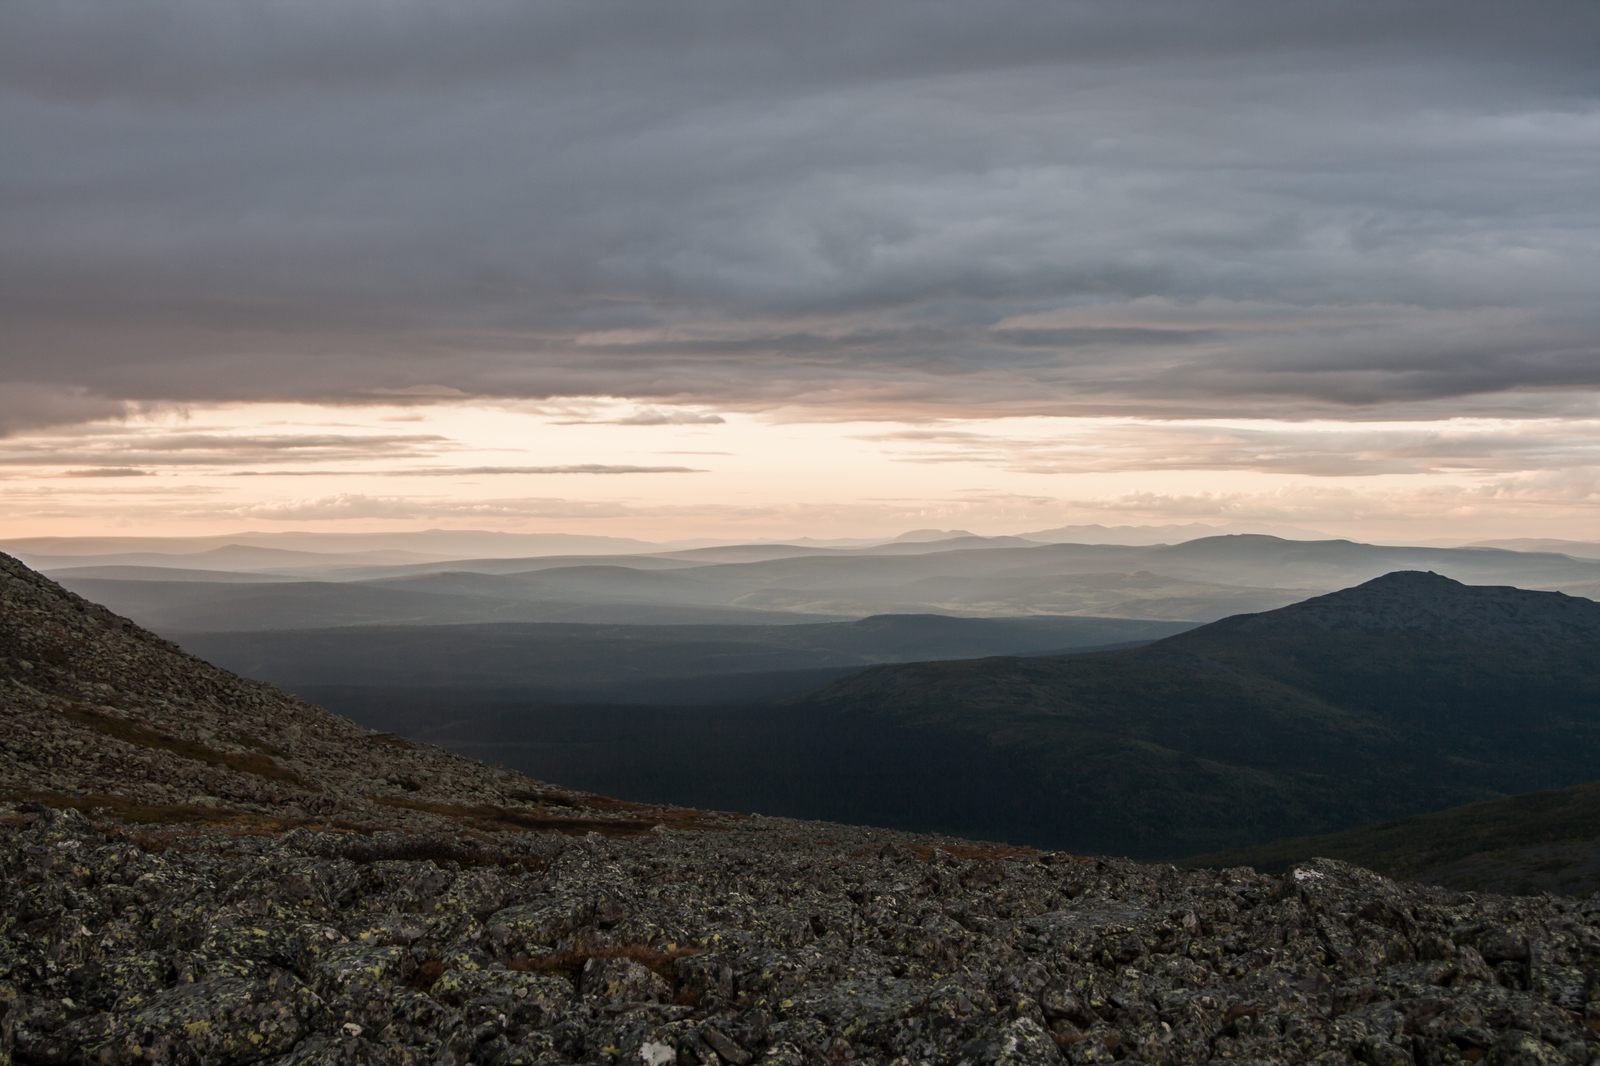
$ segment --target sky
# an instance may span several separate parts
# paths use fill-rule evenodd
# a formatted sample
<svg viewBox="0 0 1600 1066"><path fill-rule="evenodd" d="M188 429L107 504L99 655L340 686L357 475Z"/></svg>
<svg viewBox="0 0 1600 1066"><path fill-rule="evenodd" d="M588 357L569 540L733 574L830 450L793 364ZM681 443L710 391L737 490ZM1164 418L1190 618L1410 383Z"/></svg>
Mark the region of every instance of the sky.
<svg viewBox="0 0 1600 1066"><path fill-rule="evenodd" d="M17 0L0 8L0 537L444 528L598 533L654 539L878 536L926 526L1005 534L1072 524L1278 523L1391 542L1526 536L1600 540L1600 7L1593 3L1097 0L710 2L323 0Z"/></svg>

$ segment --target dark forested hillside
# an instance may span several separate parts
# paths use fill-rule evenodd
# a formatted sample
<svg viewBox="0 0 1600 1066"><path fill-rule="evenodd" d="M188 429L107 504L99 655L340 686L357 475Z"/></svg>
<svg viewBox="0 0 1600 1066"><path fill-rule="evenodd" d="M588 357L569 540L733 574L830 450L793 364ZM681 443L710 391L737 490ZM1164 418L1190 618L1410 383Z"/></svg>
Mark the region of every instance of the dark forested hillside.
<svg viewBox="0 0 1600 1066"><path fill-rule="evenodd" d="M759 702L816 688L833 679L877 663L966 658L996 654L1027 655L1154 640L1191 627L1188 623L1076 617L962 618L932 615L889 615L842 623L711 625L485 624L441 626L347 626L321 629L172 634L186 650L246 675L295 689L328 686L449 691L454 699L485 690L544 701L673 703L724 702L714 691L739 692L733 702ZM773 688L774 675L808 674L818 670L830 671L805 685Z"/></svg>
<svg viewBox="0 0 1600 1066"><path fill-rule="evenodd" d="M1466 586L1434 574L1398 573L1275 611L1231 618L1128 652L1026 660L1002 659L881 667L844 679L790 707L823 730L845 721L964 743L978 761L1002 756L1014 766L1014 789L1031 791L1036 800L1006 832L1071 847L1154 856L1217 850L1286 836L1325 832L1535 789L1574 784L1600 776L1600 604L1556 593Z"/></svg>

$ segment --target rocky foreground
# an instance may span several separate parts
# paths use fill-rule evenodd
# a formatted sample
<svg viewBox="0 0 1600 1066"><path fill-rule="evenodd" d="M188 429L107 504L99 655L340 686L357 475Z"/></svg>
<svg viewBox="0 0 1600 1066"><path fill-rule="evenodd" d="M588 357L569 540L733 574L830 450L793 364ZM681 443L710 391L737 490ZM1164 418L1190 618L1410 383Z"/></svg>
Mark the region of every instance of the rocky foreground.
<svg viewBox="0 0 1600 1066"><path fill-rule="evenodd" d="M1464 894L1387 880L1355 867L1318 859L1271 878L1246 869L1196 871L819 823L640 806L566 790L358 727L263 685L217 670L0 555L0 1063L207 1066L230 1064L686 1064L1236 1062L1588 1064L1600 1048L1600 901Z"/></svg>
<svg viewBox="0 0 1600 1066"><path fill-rule="evenodd" d="M1390 882L1358 868L1318 859L1276 879L1241 869L1218 873L943 842L821 824L759 819L733 830L662 831L627 839L530 833L485 839L432 833L291 831L281 836L179 828L159 832L98 829L76 812L43 809L0 831L5 913L0 951L5 1054L20 1063L645 1063L937 1063L1242 1062L1586 1064L1597 1049L1592 977L1600 967L1600 901L1472 896Z"/></svg>

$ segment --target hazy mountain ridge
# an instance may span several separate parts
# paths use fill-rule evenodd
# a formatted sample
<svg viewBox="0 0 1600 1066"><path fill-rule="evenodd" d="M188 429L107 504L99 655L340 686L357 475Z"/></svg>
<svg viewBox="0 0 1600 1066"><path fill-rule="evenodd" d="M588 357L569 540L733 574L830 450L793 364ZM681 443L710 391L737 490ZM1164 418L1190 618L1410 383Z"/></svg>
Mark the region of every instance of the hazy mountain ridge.
<svg viewBox="0 0 1600 1066"><path fill-rule="evenodd" d="M920 608L996 618L1037 615L1067 615L1204 622L1244 610L1270 609L1303 598L1307 590L1265 589L1168 578L1148 572L1043 574L1020 576L1008 570L990 576L929 576L896 585L796 589L774 588L741 596L734 602L741 607L794 610L823 614L869 609L875 613L910 613Z"/></svg>
<svg viewBox="0 0 1600 1066"><path fill-rule="evenodd" d="M431 625L497 622L569 622L642 624L795 623L833 620L837 617L695 604L577 603L391 588L381 585L349 585L321 582L254 583L241 586L235 583L115 581L68 578L62 585L162 632L298 629L332 625L404 624Z"/></svg>
<svg viewBox="0 0 1600 1066"><path fill-rule="evenodd" d="M1589 607L1562 594L1464 587L1442 576L1398 574L1264 615L1227 619L1136 652L1011 661L971 661L871 668L781 710L745 718L704 717L732 759L775 745L836 784L835 796L782 775L759 783L761 803L831 817L886 801L898 812L879 819L904 826L917 804L959 830L1089 849L1172 855L1332 829L1586 779L1599 743ZM274 595L328 596L313 612L326 621L344 593L389 599L394 610L431 601L467 622L473 610L546 611L557 601L539 598L588 591L595 610L658 610L680 622L686 610L726 610L739 620L760 618L743 588L787 589L791 607L846 575L922 582L948 596L969 581L992 581L1039 593L1067 583L1085 597L1157 590L1170 605L1186 583L1153 571L1072 573L1071 568L1134 552L1169 569L1243 570L1268 581L1370 567L1401 552L1483 570L1595 569L1566 557L1484 550L1408 549L1232 535L1164 547L1074 546L964 548L909 556L812 555L657 570L585 565L498 576L445 574L349 584L235 586L227 590L235 609L258 615ZM494 720L502 742L515 746L516 698L546 703L651 698L652 678L673 679L672 700L692 700L693 686L743 672L753 687L740 689L716 680L710 702L766 699L869 658L783 639L751 642L748 633L705 639L688 655L652 638L489 652L477 671L494 686L453 700L473 707L446 738L453 744L479 744L465 723ZM910 743L935 765L973 759L973 782L1007 780L1005 800L973 805L966 785L941 799L876 796L822 763L843 739L866 752ZM587 690L568 684L512 696L539 663L563 660L573 676L603 671L611 677ZM745 807L756 801L713 788L693 794L693 803ZM417 590L450 588L523 592L528 601ZM194 584L147 584L177 600L209 595ZM1302 594L1264 586L1208 590L1242 597ZM1028 809L1041 805L1075 811L1068 828ZM643 773L636 796L660 800L662 779ZM347 689L349 679L329 674L294 680ZM495 668L495 654L525 657L521 671ZM390 673L420 686L418 670L399 662ZM320 638L304 634L275 638L283 649ZM659 738L644 711L631 720ZM752 782L723 772L719 787ZM791 613L769 612L767 619L804 622ZM270 639L235 636L239 649ZM1538 656L1515 651L1532 639ZM214 605L190 599L190 614Z"/></svg>
<svg viewBox="0 0 1600 1066"><path fill-rule="evenodd" d="M1064 614L1197 621L1271 608L1400 569L1427 568L1466 582L1586 591L1600 585L1600 562L1557 555L1478 549L1394 548L1345 542L1305 542L1244 535L1207 538L1171 546L965 544L948 540L909 544L911 554L737 546L657 556L506 559L340 570L337 582L321 581L256 590L245 601L236 586L190 581L182 591L163 588L161 581L110 582L78 573L61 573L61 581L143 622L165 630L308 628L337 624L443 624L501 621L675 622L780 621L784 613L823 618L857 618L875 614L937 613L974 616ZM405 600L412 594L461 598Z"/></svg>
<svg viewBox="0 0 1600 1066"><path fill-rule="evenodd" d="M87 566L76 566L47 570L50 577L57 581L119 581L242 584L281 584L302 582L304 578L250 571L222 570L125 564L104 564Z"/></svg>
<svg viewBox="0 0 1600 1066"><path fill-rule="evenodd" d="M1510 539L1488 540L1465 546L1470 547L1486 547L1529 552L1548 552L1568 555L1575 558L1600 559L1600 542L1566 540L1547 538L1508 538Z"/></svg>

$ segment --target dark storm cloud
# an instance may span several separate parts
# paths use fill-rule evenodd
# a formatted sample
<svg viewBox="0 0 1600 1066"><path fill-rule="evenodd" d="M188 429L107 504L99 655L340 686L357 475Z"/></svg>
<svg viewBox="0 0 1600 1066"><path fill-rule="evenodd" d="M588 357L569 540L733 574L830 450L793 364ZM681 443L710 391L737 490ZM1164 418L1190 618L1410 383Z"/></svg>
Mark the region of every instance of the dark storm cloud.
<svg viewBox="0 0 1600 1066"><path fill-rule="evenodd" d="M1600 6L1584 3L1165 2L610 3L52 2L0 6L0 346L0 430L115 414L121 401L612 395L652 402L893 410L1314 411L1506 396L1600 388L1596 172L1600 165Z"/></svg>

